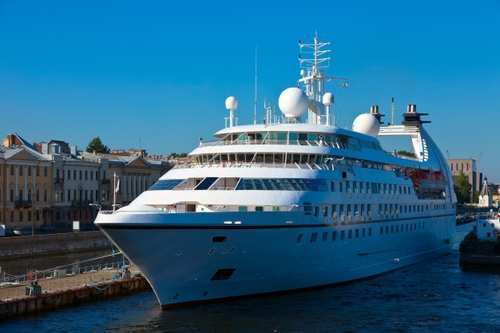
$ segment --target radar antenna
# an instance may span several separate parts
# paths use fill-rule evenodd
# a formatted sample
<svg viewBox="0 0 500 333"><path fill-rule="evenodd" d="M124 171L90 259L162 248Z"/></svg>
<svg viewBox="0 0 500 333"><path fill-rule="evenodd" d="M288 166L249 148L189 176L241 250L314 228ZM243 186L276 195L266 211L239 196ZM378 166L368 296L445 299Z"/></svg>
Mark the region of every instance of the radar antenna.
<svg viewBox="0 0 500 333"><path fill-rule="evenodd" d="M346 78L331 76L326 75L326 69L330 66L331 57L330 55L332 51L328 48L331 44L330 42L320 42L317 32L312 43L308 43L299 41L299 54L298 58L301 70L298 84L304 84L305 92L309 99L315 102L309 112L309 122L314 123L330 125L330 105L334 102L328 104L328 106L322 104L323 97L325 93L325 83L332 81L340 81L341 87L348 88L348 82Z"/></svg>

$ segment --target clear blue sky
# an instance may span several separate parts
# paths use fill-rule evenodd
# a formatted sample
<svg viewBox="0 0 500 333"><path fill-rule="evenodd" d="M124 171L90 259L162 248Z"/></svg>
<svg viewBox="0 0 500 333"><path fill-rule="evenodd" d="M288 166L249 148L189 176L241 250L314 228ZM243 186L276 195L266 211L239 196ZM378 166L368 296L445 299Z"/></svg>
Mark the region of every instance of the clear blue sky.
<svg viewBox="0 0 500 333"><path fill-rule="evenodd" d="M241 122L250 121L252 116L254 47L258 45L260 52L260 96L275 102L281 90L294 84L298 74L297 39L310 39L316 30L325 39L332 41L335 52L331 73L350 78L350 88L334 91L341 125L350 127L353 117L377 102L387 113L391 96L396 98L398 112L409 102L416 103L419 111L430 113L433 123L427 127L444 151L448 150L451 157L473 157L480 160L480 166L492 180L500 182L500 3L496 1L465 2L417 1L311 1L274 3L269 1L231 2L199 1L6 1L0 1L0 134L17 131L31 141L61 139L84 147L91 137L98 135L112 148L143 147L153 153L188 152L200 137L207 138L224 124L224 97L234 95L240 100L238 114Z"/></svg>

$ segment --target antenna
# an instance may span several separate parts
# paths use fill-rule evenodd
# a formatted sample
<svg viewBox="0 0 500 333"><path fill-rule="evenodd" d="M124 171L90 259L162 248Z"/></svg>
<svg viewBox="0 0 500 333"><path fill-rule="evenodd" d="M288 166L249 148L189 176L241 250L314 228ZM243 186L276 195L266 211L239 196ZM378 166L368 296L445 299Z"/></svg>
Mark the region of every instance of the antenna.
<svg viewBox="0 0 500 333"><path fill-rule="evenodd" d="M254 60L254 118L253 120L255 125L257 122L257 112L258 92L258 46L255 47Z"/></svg>
<svg viewBox="0 0 500 333"><path fill-rule="evenodd" d="M391 124L394 125L394 121L395 107L395 100L393 96L391 99Z"/></svg>
<svg viewBox="0 0 500 333"><path fill-rule="evenodd" d="M329 103L328 108L321 102L324 95L326 83L332 81L341 81L341 87L347 87L348 83L346 78L326 75L326 69L329 67L331 59L330 54L332 52L328 47L332 44L329 42L321 42L316 32L312 43L307 43L299 40L299 56L298 58L301 70L298 83L303 85L305 92L309 99L316 103L311 103L312 107L308 108L308 119L309 123L318 124L324 124L328 125L330 122L330 116L333 106L333 100Z"/></svg>

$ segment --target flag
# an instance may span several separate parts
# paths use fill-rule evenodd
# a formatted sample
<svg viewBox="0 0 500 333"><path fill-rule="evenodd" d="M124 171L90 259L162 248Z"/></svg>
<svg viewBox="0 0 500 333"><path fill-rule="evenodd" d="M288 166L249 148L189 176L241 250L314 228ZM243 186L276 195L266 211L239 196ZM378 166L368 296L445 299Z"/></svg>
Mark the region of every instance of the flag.
<svg viewBox="0 0 500 333"><path fill-rule="evenodd" d="M118 193L119 192L120 184L120 179L118 176L118 178L115 189L115 193Z"/></svg>

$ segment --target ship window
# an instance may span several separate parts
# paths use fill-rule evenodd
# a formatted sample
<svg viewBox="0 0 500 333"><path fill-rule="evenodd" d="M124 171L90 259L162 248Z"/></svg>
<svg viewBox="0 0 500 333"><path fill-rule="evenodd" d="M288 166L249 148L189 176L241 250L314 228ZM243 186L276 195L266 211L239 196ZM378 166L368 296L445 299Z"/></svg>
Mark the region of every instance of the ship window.
<svg viewBox="0 0 500 333"><path fill-rule="evenodd" d="M343 229L340 234L340 239L343 240L345 239L345 232Z"/></svg>
<svg viewBox="0 0 500 333"><path fill-rule="evenodd" d="M297 236L296 243L300 243L302 241L303 235L304 234L300 234Z"/></svg>
<svg viewBox="0 0 500 333"><path fill-rule="evenodd" d="M352 229L350 230L348 230L348 239L352 239Z"/></svg>
<svg viewBox="0 0 500 333"><path fill-rule="evenodd" d="M310 241L311 243L316 241L317 239L317 233L312 233L310 239Z"/></svg>
<svg viewBox="0 0 500 333"><path fill-rule="evenodd" d="M304 214L307 215L311 215L312 213L312 207L310 203L304 203Z"/></svg>
<svg viewBox="0 0 500 333"><path fill-rule="evenodd" d="M330 188L331 192L335 192L335 182L332 181L330 184Z"/></svg>
<svg viewBox="0 0 500 333"><path fill-rule="evenodd" d="M336 239L336 231L333 231L332 234L332 241L335 241Z"/></svg>
<svg viewBox="0 0 500 333"><path fill-rule="evenodd" d="M366 235L366 230L364 227L362 230L362 237L365 237Z"/></svg>
<svg viewBox="0 0 500 333"><path fill-rule="evenodd" d="M263 207L261 206L256 206L255 209L256 212L262 212L263 211Z"/></svg>
<svg viewBox="0 0 500 333"><path fill-rule="evenodd" d="M341 182L339 182L339 192L343 192L343 183Z"/></svg>
<svg viewBox="0 0 500 333"><path fill-rule="evenodd" d="M371 236L372 234L372 230L370 226L368 229L368 236Z"/></svg>
<svg viewBox="0 0 500 333"><path fill-rule="evenodd" d="M384 232L384 228L382 225L380 228L380 234L383 234Z"/></svg>
<svg viewBox="0 0 500 333"><path fill-rule="evenodd" d="M226 241L227 237L226 239L226 236L216 236L212 238L212 240L214 243L218 243Z"/></svg>
<svg viewBox="0 0 500 333"><path fill-rule="evenodd" d="M227 280L231 277L235 270L236 269L230 268L226 268L224 269L220 269L215 272L211 279L212 281L219 280Z"/></svg>
<svg viewBox="0 0 500 333"><path fill-rule="evenodd" d="M320 207L316 206L314 208L314 216L316 216L316 218L319 214L319 208Z"/></svg>
<svg viewBox="0 0 500 333"><path fill-rule="evenodd" d="M268 179L241 179L236 188L236 190L270 190L293 191L321 191L323 192L328 191L328 186L325 179L298 179L276 178L270 178Z"/></svg>
<svg viewBox="0 0 500 333"><path fill-rule="evenodd" d="M207 190L217 179L217 177L206 177L203 181L199 183L195 190Z"/></svg>
<svg viewBox="0 0 500 333"><path fill-rule="evenodd" d="M324 206L322 207L323 209L323 216L326 217L328 216L328 206Z"/></svg>
<svg viewBox="0 0 500 333"><path fill-rule="evenodd" d="M359 229L355 229L355 238L359 238Z"/></svg>
<svg viewBox="0 0 500 333"><path fill-rule="evenodd" d="M336 216L336 205L334 204L335 205L331 205L332 218L334 218L335 220Z"/></svg>
<svg viewBox="0 0 500 333"><path fill-rule="evenodd" d="M164 180L159 180L152 185L149 189L150 190L169 190L173 188L184 180L180 179L166 179Z"/></svg>
<svg viewBox="0 0 500 333"><path fill-rule="evenodd" d="M327 241L328 239L328 232L323 232L322 239L323 241Z"/></svg>

